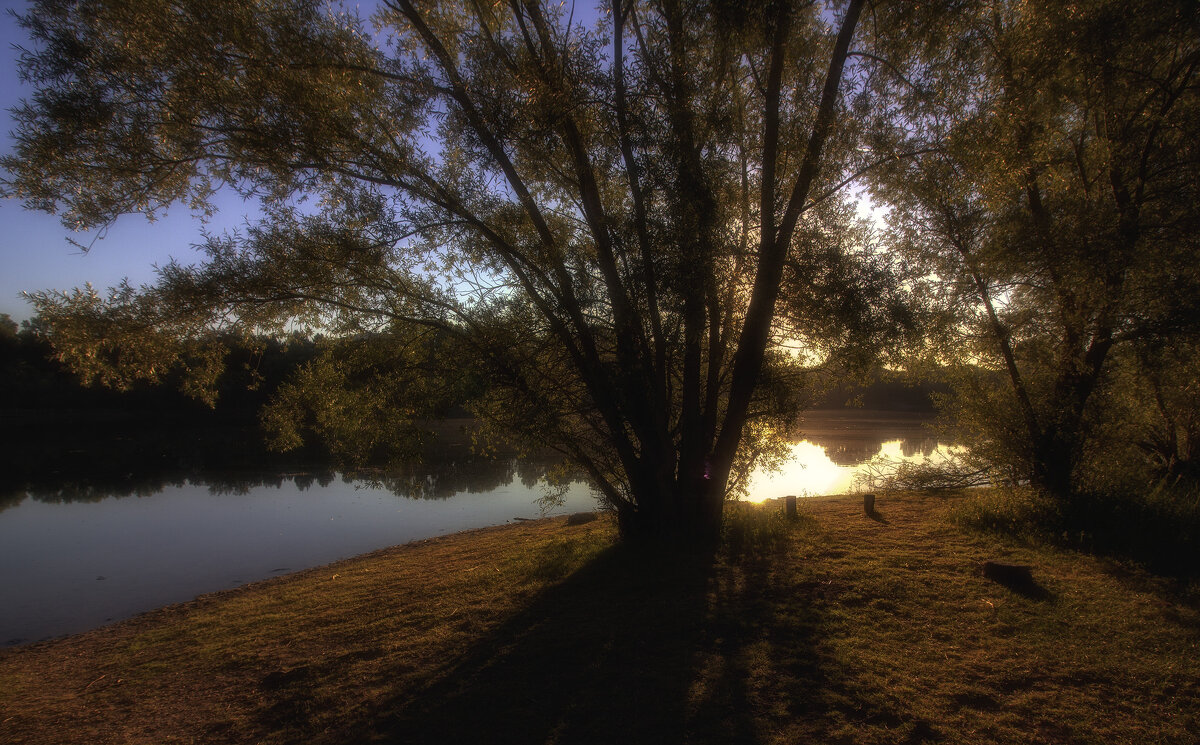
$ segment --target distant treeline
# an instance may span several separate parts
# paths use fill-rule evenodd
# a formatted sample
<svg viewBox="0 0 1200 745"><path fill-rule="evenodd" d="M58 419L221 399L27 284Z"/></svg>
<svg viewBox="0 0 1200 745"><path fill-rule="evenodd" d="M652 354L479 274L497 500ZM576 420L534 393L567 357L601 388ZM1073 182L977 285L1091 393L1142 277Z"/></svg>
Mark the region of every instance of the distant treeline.
<svg viewBox="0 0 1200 745"><path fill-rule="evenodd" d="M284 339L260 339L233 344L213 408L182 393L172 379L158 385L140 383L124 391L85 385L54 358L50 344L37 332L36 321L20 329L6 317L0 316L0 421L7 444L0 453L0 492L11 493L31 488L68 489L74 483L120 484L125 480L207 474L227 470L329 467L333 462L328 451L313 442L297 451L278 453L267 449L258 414L282 382L318 354L320 340L297 335ZM863 383L836 383L814 399L813 409L835 409L848 407L907 412L933 412L931 394L941 386L914 382L897 373L879 370ZM450 415L469 416L467 410L455 406Z"/></svg>
<svg viewBox="0 0 1200 745"><path fill-rule="evenodd" d="M258 411L278 386L298 367L313 358L316 352L316 341L297 334L285 340L264 338L232 345L231 358L220 384L220 393L216 406L212 408L182 393L172 378L159 385L139 384L126 391L83 385L76 376L55 360L50 344L27 323L18 332L15 323L0 314L0 407L6 417L32 411L71 413L119 412L120 417L142 416L179 423L192 422L198 425L256 423Z"/></svg>
<svg viewBox="0 0 1200 745"><path fill-rule="evenodd" d="M869 410L935 413L934 395L948 393L950 389L948 383L918 378L901 372L879 369L867 376L867 383L858 379L835 383L816 399L812 409L827 409L860 408Z"/></svg>
<svg viewBox="0 0 1200 745"><path fill-rule="evenodd" d="M220 395L214 408L187 396L169 381L161 385L138 384L125 391L86 386L54 359L50 345L27 324L20 331L6 318L0 317L0 421L5 443L0 453L0 492L10 492L34 484L65 484L77 479L113 482L160 473L183 473L321 462L326 456L315 446L285 455L268 451L258 423L258 413L281 381L315 354L315 342L302 337L237 346L220 384Z"/></svg>

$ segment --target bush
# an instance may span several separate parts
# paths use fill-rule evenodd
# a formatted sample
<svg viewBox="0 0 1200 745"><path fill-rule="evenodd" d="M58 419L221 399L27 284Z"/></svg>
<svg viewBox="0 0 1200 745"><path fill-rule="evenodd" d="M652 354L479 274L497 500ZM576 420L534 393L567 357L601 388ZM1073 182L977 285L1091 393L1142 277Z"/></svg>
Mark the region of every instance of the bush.
<svg viewBox="0 0 1200 745"><path fill-rule="evenodd" d="M997 487L983 490L959 507L955 514L957 521L965 527L978 531L995 533L1038 542L1052 538L1055 534L1055 527L1061 523L1061 515L1057 504L1041 493L1029 489L1008 487Z"/></svg>
<svg viewBox="0 0 1200 745"><path fill-rule="evenodd" d="M1037 542L1048 542L1097 554L1132 560L1158 573L1173 576L1200 578L1200 489L1162 485L1147 492L1093 492L1078 495L1068 500L1058 501L1031 489L988 489L957 510L957 518L961 524L974 529L1003 534Z"/></svg>

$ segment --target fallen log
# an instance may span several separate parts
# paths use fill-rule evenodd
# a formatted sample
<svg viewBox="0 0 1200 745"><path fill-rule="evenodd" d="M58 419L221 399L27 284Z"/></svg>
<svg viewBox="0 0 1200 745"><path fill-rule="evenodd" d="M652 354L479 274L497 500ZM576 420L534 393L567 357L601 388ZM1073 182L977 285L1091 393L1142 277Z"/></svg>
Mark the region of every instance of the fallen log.
<svg viewBox="0 0 1200 745"><path fill-rule="evenodd" d="M567 517L567 526L576 526L594 521L599 518L595 512L576 512Z"/></svg>
<svg viewBox="0 0 1200 745"><path fill-rule="evenodd" d="M1009 564L991 561L984 561L982 572L984 577L1003 585L1010 587L1031 587L1035 585L1032 573L1032 567L1025 565Z"/></svg>

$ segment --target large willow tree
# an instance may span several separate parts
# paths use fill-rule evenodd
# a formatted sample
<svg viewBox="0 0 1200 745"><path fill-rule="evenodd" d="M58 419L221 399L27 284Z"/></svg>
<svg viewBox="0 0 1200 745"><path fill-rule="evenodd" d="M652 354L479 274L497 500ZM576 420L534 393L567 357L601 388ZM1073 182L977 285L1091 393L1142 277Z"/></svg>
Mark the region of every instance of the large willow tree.
<svg viewBox="0 0 1200 745"><path fill-rule="evenodd" d="M864 166L854 108L879 57L854 47L865 3L616 1L578 18L571 3L381 0L369 23L316 0L41 0L23 18L34 50L23 56L21 70L37 89L17 114L17 152L6 160L9 193L80 228L103 226L121 213L154 213L178 202L202 210L225 184L264 201L269 219L243 233L212 238L200 266L168 265L154 287L36 296L62 355L88 376L152 376L183 359L194 371L212 371L220 353L202 346L214 328L282 329L306 323L351 344L365 338L377 346L365 362L326 359L310 393L333 407L379 402L368 395L338 399L328 379L370 391L389 376L389 365L437 373L467 367L484 382L474 409L527 441L560 449L590 476L627 536L707 541L719 530L724 499L744 473L761 416L787 409L785 342L825 353L873 336L885 321L887 274L851 234L839 190L852 170ZM397 389L385 401L400 419L410 410ZM441 372L430 367L430 338L443 350Z"/></svg>

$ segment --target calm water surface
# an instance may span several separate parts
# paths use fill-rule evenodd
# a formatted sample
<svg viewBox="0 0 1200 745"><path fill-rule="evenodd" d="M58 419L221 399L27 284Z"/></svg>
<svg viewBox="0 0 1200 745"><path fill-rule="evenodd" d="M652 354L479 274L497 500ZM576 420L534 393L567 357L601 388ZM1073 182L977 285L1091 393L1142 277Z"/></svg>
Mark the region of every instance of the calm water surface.
<svg viewBox="0 0 1200 745"><path fill-rule="evenodd" d="M796 442L791 445L791 459L777 471L757 471L751 480L749 501L761 501L788 495L809 496L841 494L857 489L868 488L869 464L877 457L893 462L918 461L950 455L957 449L948 442L941 442L931 433L929 416L854 410L837 412L819 412L807 417L799 428Z"/></svg>
<svg viewBox="0 0 1200 745"><path fill-rule="evenodd" d="M162 482L57 487L7 496L0 505L0 645L14 645L89 629L167 604L408 541L542 515L539 502L548 489L542 477L548 464L528 461L449 461L400 477L367 480L334 474L219 475ZM802 429L805 440L792 446L796 459L781 472L754 476L753 499L846 492L863 463L879 453L918 459L936 452L939 445L924 429L920 418L854 412L810 417ZM550 515L595 509L596 503L586 483L572 483Z"/></svg>

